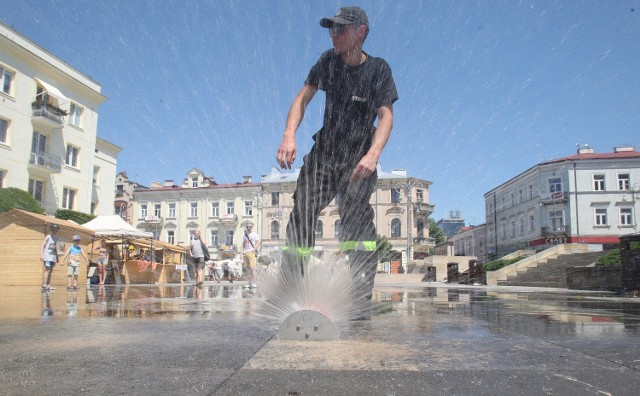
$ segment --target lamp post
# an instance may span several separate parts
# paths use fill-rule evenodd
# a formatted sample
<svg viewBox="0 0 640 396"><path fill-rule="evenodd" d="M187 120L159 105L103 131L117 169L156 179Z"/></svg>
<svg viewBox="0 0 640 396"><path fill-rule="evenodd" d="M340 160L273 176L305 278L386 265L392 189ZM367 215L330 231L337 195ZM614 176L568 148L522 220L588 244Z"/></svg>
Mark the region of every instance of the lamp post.
<svg viewBox="0 0 640 396"><path fill-rule="evenodd" d="M153 240L159 240L158 236L157 231L158 224L162 224L163 219L161 217L153 215L149 215L144 218L145 223L150 224L154 224L154 230L153 237L151 241L151 249L150 247L151 253L151 258L152 262L155 262L155 250L153 246Z"/></svg>

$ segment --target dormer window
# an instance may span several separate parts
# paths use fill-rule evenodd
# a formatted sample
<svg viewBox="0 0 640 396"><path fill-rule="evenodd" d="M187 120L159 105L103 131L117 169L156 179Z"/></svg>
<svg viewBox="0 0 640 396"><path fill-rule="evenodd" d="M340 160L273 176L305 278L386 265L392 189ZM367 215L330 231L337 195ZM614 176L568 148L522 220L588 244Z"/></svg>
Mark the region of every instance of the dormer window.
<svg viewBox="0 0 640 396"><path fill-rule="evenodd" d="M193 188L197 188L198 186L198 176L196 175L192 176L191 177L191 187Z"/></svg>

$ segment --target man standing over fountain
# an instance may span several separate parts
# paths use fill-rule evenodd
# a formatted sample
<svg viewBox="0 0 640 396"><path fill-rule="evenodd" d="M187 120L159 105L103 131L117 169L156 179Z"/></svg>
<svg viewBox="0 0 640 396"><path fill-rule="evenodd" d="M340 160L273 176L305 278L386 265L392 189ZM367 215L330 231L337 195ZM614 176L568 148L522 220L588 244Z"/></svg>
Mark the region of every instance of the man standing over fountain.
<svg viewBox="0 0 640 396"><path fill-rule="evenodd" d="M335 197L338 203L341 228L339 232L341 250L348 253L352 276L356 284L356 298L370 298L377 265L376 242L377 235L374 223L374 212L369 202L377 179L376 169L380 155L389 138L393 124L393 104L398 98L390 67L384 59L372 56L361 50L369 31L368 15L360 7L342 7L334 17L321 18L320 25L328 30L334 47L323 53L310 71L302 88L293 101L288 114L283 138L277 153L277 162L283 169L290 169L297 156L295 134L304 116L305 108L319 89L325 91L326 96L323 126L313 137L315 142L309 154L305 156L294 195L294 204L286 231L287 241L283 251L283 266L299 268L304 277L305 266L313 250L315 239L315 227L320 213ZM377 117L378 125L373 126Z"/></svg>

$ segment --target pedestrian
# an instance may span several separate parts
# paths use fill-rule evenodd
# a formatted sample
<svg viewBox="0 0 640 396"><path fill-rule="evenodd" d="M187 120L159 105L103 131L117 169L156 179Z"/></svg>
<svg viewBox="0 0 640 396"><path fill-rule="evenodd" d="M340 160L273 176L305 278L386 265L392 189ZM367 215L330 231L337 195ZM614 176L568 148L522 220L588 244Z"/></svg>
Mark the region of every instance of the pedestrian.
<svg viewBox="0 0 640 396"><path fill-rule="evenodd" d="M109 257L109 253L107 247L106 239L102 239L100 247L97 248L98 252L98 257L97 262L98 268L99 282L100 286L105 284L106 276L106 267L108 263Z"/></svg>
<svg viewBox="0 0 640 396"><path fill-rule="evenodd" d="M196 275L196 286L201 286L204 282L204 276L205 256L204 252L206 248L206 245L202 239L200 231L196 230L193 238L190 242L190 250L192 258L194 263Z"/></svg>
<svg viewBox="0 0 640 396"><path fill-rule="evenodd" d="M67 275L68 281L67 290L78 290L78 282L80 262L82 256L86 261L88 265L89 259L79 244L81 239L80 235L74 235L72 239L73 243L67 250L62 260L63 266L68 256L69 257L69 261L67 269ZM73 279L73 286L72 283L72 277Z"/></svg>
<svg viewBox="0 0 640 396"><path fill-rule="evenodd" d="M257 286L255 282L256 276L256 258L258 250L260 246L260 237L253 229L254 224L252 222L248 222L245 227L243 238L243 247L242 252L243 268L246 268L248 283L244 288L256 288Z"/></svg>
<svg viewBox="0 0 640 396"><path fill-rule="evenodd" d="M339 237L342 251L349 253L352 274L358 294L370 298L377 266L376 235L373 209L369 202L375 187L378 161L391 133L393 122L393 104L398 98L390 67L384 59L372 56L361 49L369 31L368 15L360 7L343 7L332 17L320 19L320 25L328 29L334 47L324 52L312 68L289 110L283 137L277 153L277 162L283 169L290 169L297 156L295 135L304 115L305 109L318 90L325 90L325 110L322 128L313 136L314 144L310 152L304 158L294 195L294 204L286 230L286 245L283 249L283 267L294 266L300 269L303 275L315 243L315 227L320 212L335 198L338 204L340 219Z"/></svg>
<svg viewBox="0 0 640 396"><path fill-rule="evenodd" d="M50 233L45 238L41 247L41 259L44 265L43 282L41 289L43 292L56 290L50 284L52 272L58 261L57 247L59 226L56 224L51 224L49 227Z"/></svg>

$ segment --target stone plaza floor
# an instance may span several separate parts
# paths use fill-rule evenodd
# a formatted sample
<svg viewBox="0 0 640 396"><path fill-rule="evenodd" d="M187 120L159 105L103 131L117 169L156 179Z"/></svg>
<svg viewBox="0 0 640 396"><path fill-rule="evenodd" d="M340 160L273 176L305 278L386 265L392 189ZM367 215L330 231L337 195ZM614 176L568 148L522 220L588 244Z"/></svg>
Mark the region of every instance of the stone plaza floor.
<svg viewBox="0 0 640 396"><path fill-rule="evenodd" d="M201 288L183 285L107 286L82 286L76 291L59 290L42 294L39 287L3 287L0 291L0 394L14 395L51 394L113 394L318 395L589 395L636 395L640 386L640 299L607 293L530 288L471 286L419 282L419 278L401 275L377 277L370 320L351 322L341 330L339 341L280 341L276 336L280 323L257 314L262 298L259 289L247 292L242 283L208 282Z"/></svg>

